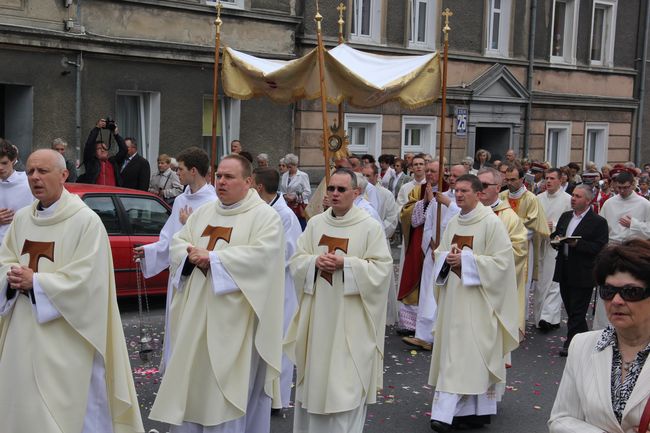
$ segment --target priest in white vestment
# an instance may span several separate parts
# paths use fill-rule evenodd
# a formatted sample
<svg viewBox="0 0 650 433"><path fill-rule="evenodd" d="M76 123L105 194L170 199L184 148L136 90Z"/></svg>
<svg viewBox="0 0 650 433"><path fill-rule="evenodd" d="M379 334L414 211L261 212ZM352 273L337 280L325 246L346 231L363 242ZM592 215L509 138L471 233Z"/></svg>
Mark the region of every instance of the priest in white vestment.
<svg viewBox="0 0 650 433"><path fill-rule="evenodd" d="M365 165L361 172L365 176L369 183L376 186L380 201L380 207L378 211L379 218L383 226L387 244L390 252L390 239L393 235L396 229L398 222L398 208L393 194L390 190L383 186L383 182L379 182L379 172L376 164ZM395 277L395 273L391 271L388 295L386 321L386 325L394 325L398 320L398 306Z"/></svg>
<svg viewBox="0 0 650 433"><path fill-rule="evenodd" d="M291 320L298 306L295 286L289 268L289 261L296 251L298 237L303 233L297 217L287 204L282 194L277 193L280 177L278 172L274 169L265 167L254 169L254 187L262 199L270 205L279 215L283 224L285 239L285 266L283 335L285 335ZM277 384L280 388L281 401L273 401L273 409L289 408L293 380L294 364L287 355L283 353L281 375Z"/></svg>
<svg viewBox="0 0 650 433"><path fill-rule="evenodd" d="M299 308L290 326L285 342L287 352L295 361L297 370L294 433L354 433L363 431L367 405L376 402L377 391L382 387L384 342L387 294L392 261L381 225L370 217L368 213L354 206L353 201L358 193L355 174L348 169L338 169L330 178L328 194L331 207L325 212L309 220L305 231L298 241L298 249L290 263L299 298Z"/></svg>
<svg viewBox="0 0 650 433"><path fill-rule="evenodd" d="M158 242L134 248L135 259L141 259L142 273L145 278L151 278L168 268L170 263L169 252L173 235L180 231L190 214L204 204L216 201L217 197L214 187L206 182L206 177L209 167L209 158L206 152L196 147L191 147L183 150L177 157L178 165L177 174L180 182L185 188L184 192L175 198L171 214L161 231ZM172 275L170 274L168 284L165 315L165 329L163 351L160 369L163 373L170 356L172 336L169 325L169 312L174 292L172 282Z"/></svg>
<svg viewBox="0 0 650 433"><path fill-rule="evenodd" d="M378 222L383 225L383 223L376 209L364 196L367 189L370 185L366 177L359 173L355 173L357 180L357 188L359 193L354 202L354 206L355 206L367 212L372 218Z"/></svg>
<svg viewBox="0 0 650 433"><path fill-rule="evenodd" d="M618 194L611 197L604 203L599 215L607 220L609 232L609 243L619 244L629 239L635 238L650 239L650 201L639 195L634 191L635 185L635 178L629 171L622 171L614 177L617 187ZM596 301L596 312L593 323L593 329L604 329L608 324L607 315L604 309L604 304L599 297Z"/></svg>
<svg viewBox="0 0 650 433"><path fill-rule="evenodd" d="M241 156L232 154L222 159L216 172L218 202L206 204L191 214L183 228L173 237L170 258L170 269L175 290L170 313L170 328L173 336L170 358L159 390L150 414L151 419L171 424L170 432L237 433L269 433L271 401L278 389L274 384L281 371L285 251L283 226L278 215L252 188L252 168L250 162Z"/></svg>
<svg viewBox="0 0 650 433"><path fill-rule="evenodd" d="M34 201L25 172L17 171L14 168L14 164L17 158L17 153L14 147L8 142L0 138L0 245L2 244L3 238L16 212L20 209L29 205Z"/></svg>
<svg viewBox="0 0 650 433"><path fill-rule="evenodd" d="M555 270L557 251L551 247L550 237L542 239L540 248L539 278L535 287L533 310L535 325L544 332L559 328L561 317L562 299L560 295L559 283L552 280ZM554 168L547 171L545 176L546 190L537 196L546 216L549 232L554 232L559 218L563 213L571 210L571 195L565 192L561 187L561 173L559 169Z"/></svg>
<svg viewBox="0 0 650 433"><path fill-rule="evenodd" d="M0 416L3 432L74 433L109 433L144 432L117 303L111 249L106 231L99 217L76 196L69 193L63 187L68 174L63 156L52 149L42 149L31 154L27 162L27 172L31 190L37 201L17 213L0 248L0 395Z"/></svg>
<svg viewBox="0 0 650 433"><path fill-rule="evenodd" d="M480 204L478 195L482 188L481 181L474 175L465 175L458 178L455 189L456 203L462 212L450 220L436 252L436 260L433 274L437 284L435 296L438 304L429 382L435 389L431 412L431 426L434 431L446 432L453 426L478 427L489 422L490 415L496 414L498 401L503 393L506 377L505 356L518 346L518 328L517 287L512 246L504 225L490 208Z"/></svg>

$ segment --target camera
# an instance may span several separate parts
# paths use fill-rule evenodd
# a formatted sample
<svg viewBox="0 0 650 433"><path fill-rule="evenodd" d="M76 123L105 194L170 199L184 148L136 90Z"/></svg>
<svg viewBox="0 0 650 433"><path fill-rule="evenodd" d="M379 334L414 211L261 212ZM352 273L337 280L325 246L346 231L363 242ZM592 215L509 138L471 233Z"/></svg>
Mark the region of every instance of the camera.
<svg viewBox="0 0 650 433"><path fill-rule="evenodd" d="M106 126L102 129L107 129L111 131L112 132L114 132L116 128L116 124L114 118L113 120L110 116L106 116L105 123L106 121Z"/></svg>

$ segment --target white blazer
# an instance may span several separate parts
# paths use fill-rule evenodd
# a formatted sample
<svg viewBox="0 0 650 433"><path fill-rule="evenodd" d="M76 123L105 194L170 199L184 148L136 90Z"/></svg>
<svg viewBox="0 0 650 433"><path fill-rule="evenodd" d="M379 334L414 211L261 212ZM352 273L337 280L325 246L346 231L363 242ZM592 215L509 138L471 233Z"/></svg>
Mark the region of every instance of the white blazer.
<svg viewBox="0 0 650 433"><path fill-rule="evenodd" d="M620 426L615 416L611 402L611 372L613 348L609 346L602 351L596 351L595 346L602 332L598 330L579 334L575 336L570 345L568 358L548 424L550 433L571 433L575 432L586 433L633 433L638 425L647 400L650 396L650 358L646 361L626 405Z"/></svg>

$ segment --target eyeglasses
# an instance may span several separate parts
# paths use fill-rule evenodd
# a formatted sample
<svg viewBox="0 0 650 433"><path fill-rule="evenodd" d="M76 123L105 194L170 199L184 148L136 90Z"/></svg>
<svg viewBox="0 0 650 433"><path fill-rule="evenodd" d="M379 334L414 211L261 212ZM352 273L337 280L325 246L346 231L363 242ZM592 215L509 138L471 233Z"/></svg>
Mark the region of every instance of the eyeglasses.
<svg viewBox="0 0 650 433"><path fill-rule="evenodd" d="M335 186L331 185L327 187L327 191L330 192L338 191L340 193L344 193L350 189L340 186Z"/></svg>
<svg viewBox="0 0 650 433"><path fill-rule="evenodd" d="M489 187L490 186L496 186L499 184L493 183L482 183L483 190L484 189L485 189Z"/></svg>
<svg viewBox="0 0 650 433"><path fill-rule="evenodd" d="M650 289L636 286L627 285L620 287L619 287L606 284L598 286L599 297L604 300L609 301L613 299L618 293L624 301L633 302L637 302L650 297Z"/></svg>

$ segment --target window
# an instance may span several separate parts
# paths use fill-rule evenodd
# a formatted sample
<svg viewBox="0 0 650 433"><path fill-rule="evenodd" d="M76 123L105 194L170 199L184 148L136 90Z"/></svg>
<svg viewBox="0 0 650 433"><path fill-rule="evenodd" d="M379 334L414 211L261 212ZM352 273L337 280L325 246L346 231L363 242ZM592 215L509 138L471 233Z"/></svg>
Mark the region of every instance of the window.
<svg viewBox="0 0 650 433"><path fill-rule="evenodd" d="M162 229L169 216L169 212L163 205L153 198L149 198L129 196L120 196L119 198L122 203L131 225L133 235L158 235Z"/></svg>
<svg viewBox="0 0 650 433"><path fill-rule="evenodd" d="M345 114L345 127L350 142L348 147L350 152L360 154L370 154L377 156L381 153L382 115L360 114Z"/></svg>
<svg viewBox="0 0 650 433"><path fill-rule="evenodd" d="M98 214L106 230L109 235L120 234L121 230L116 207L111 197L107 196L84 196L83 200L86 205Z"/></svg>
<svg viewBox="0 0 650 433"><path fill-rule="evenodd" d="M160 112L160 92L143 92L117 91L116 116L116 120L122 137L134 137L138 144L138 151L140 155L149 160L150 164L155 163L159 152Z"/></svg>
<svg viewBox="0 0 650 433"><path fill-rule="evenodd" d="M237 9L244 9L244 0L221 0L221 5L222 3L223 7ZM217 2L216 1L206 0L206 5L210 6L215 7Z"/></svg>
<svg viewBox="0 0 650 433"><path fill-rule="evenodd" d="M381 22L380 20L381 14L381 0L352 0L350 27L350 39L352 42L373 43L380 43Z"/></svg>
<svg viewBox="0 0 650 433"><path fill-rule="evenodd" d="M585 126L585 138L583 167L585 167L588 162L593 162L599 167L601 167L607 163L609 127L609 123L593 123L587 122Z"/></svg>
<svg viewBox="0 0 650 433"><path fill-rule="evenodd" d="M613 58L615 31L616 13L616 0L595 0L593 6L591 38L590 60L592 65L613 66Z"/></svg>
<svg viewBox="0 0 650 433"><path fill-rule="evenodd" d="M220 103L217 124L217 153L219 157L223 156L230 153L229 145L231 141L240 138L240 123L241 101L227 97L219 97ZM204 96L202 101L203 107L202 114L203 112L202 124L203 148L210 156L211 152L212 130L212 122L213 100L211 95L209 96ZM224 124L225 128L221 129Z"/></svg>
<svg viewBox="0 0 650 433"><path fill-rule="evenodd" d="M437 118L429 116L402 116L402 155L408 152L414 153L423 153L432 155L435 153L436 145Z"/></svg>
<svg viewBox="0 0 650 433"><path fill-rule="evenodd" d="M546 127L546 139L545 160L550 162L552 167L558 167L566 165L570 162L571 139L571 122L547 122Z"/></svg>
<svg viewBox="0 0 650 433"><path fill-rule="evenodd" d="M553 7L553 17L551 37L551 62L559 63L576 64L576 44L578 21L578 4L579 0L554 0Z"/></svg>
<svg viewBox="0 0 650 433"><path fill-rule="evenodd" d="M409 0L409 14L410 18L409 25L409 47L436 50L436 36L438 33L437 26L438 20L436 20L437 0Z"/></svg>
<svg viewBox="0 0 650 433"><path fill-rule="evenodd" d="M486 55L499 56L507 57L509 54L510 25L511 0L488 0L489 13L487 16L487 38Z"/></svg>

